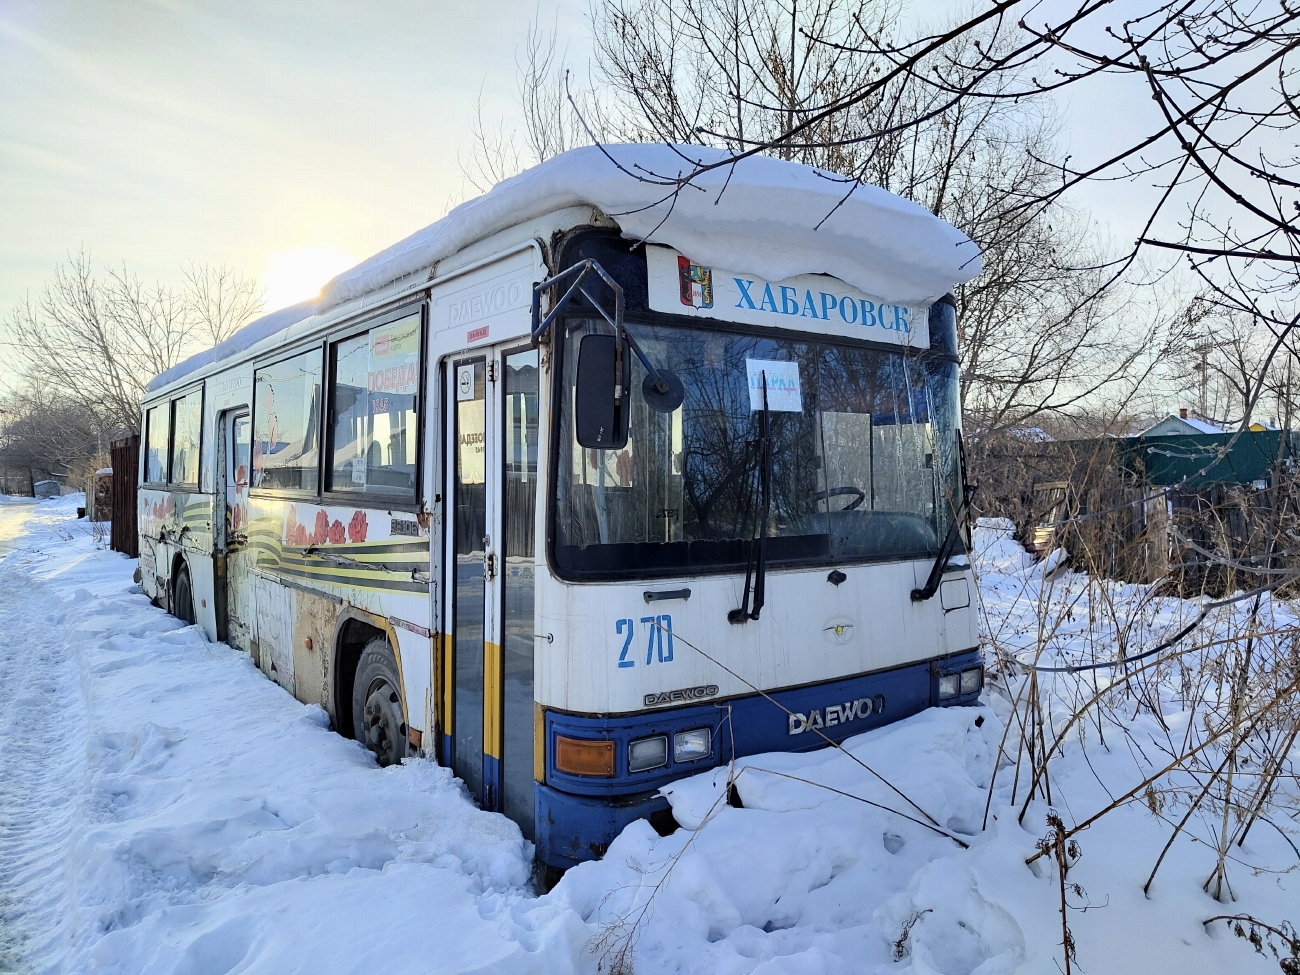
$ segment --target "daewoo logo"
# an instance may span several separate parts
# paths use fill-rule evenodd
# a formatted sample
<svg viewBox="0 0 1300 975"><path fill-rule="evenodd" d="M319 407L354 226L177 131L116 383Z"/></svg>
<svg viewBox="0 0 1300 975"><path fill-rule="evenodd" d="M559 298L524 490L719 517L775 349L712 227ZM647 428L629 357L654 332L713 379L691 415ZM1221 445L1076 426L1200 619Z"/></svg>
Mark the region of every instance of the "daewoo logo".
<svg viewBox="0 0 1300 975"><path fill-rule="evenodd" d="M883 713L886 704L884 695L875 695L874 698L862 698L842 704L830 705L823 709L813 709L806 714L800 713L789 713L788 718L788 736L798 735L810 730L827 728L853 721L864 719L874 713Z"/></svg>
<svg viewBox="0 0 1300 975"><path fill-rule="evenodd" d="M450 325L461 324L499 313L520 306L525 298L523 289L517 281L506 284L490 286L474 293L457 295L448 307L448 319Z"/></svg>
<svg viewBox="0 0 1300 975"><path fill-rule="evenodd" d="M644 706L649 707L661 705L685 703L712 697L718 695L719 689L717 685L711 684L648 694L644 695Z"/></svg>

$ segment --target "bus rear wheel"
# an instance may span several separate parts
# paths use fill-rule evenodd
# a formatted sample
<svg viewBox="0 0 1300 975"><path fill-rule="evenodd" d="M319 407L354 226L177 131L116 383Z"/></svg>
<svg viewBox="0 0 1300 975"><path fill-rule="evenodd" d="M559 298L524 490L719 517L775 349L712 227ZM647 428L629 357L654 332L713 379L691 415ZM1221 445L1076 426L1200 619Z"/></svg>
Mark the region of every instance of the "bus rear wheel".
<svg viewBox="0 0 1300 975"><path fill-rule="evenodd" d="M182 564L178 568L173 597L173 615L185 623L192 626L196 621L196 615L194 610L192 585L188 569Z"/></svg>
<svg viewBox="0 0 1300 975"><path fill-rule="evenodd" d="M406 756L408 730L404 718L400 692L401 685L394 656L385 637L376 637L367 643L360 657L353 686L352 706L355 737L374 754L381 767L397 764Z"/></svg>

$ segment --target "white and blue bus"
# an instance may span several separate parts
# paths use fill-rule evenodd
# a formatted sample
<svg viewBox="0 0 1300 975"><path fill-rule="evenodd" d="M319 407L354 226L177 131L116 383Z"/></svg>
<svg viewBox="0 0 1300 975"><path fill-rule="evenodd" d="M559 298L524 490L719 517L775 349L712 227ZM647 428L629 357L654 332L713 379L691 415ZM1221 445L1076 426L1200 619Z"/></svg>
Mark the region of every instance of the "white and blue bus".
<svg viewBox="0 0 1300 975"><path fill-rule="evenodd" d="M513 818L550 869L597 857L636 818L673 828L662 785L754 752L813 749L932 707L973 702L983 685L973 582L965 556L956 316L948 291L980 270L968 238L913 203L793 164L755 157L677 190L643 174L681 168L677 148L632 146L577 150L519 176L331 282L318 301L273 313L152 381L145 401L140 494L141 586L159 604L241 651L297 699L324 707L338 733L358 739L385 765L419 754L451 766L478 804Z"/></svg>

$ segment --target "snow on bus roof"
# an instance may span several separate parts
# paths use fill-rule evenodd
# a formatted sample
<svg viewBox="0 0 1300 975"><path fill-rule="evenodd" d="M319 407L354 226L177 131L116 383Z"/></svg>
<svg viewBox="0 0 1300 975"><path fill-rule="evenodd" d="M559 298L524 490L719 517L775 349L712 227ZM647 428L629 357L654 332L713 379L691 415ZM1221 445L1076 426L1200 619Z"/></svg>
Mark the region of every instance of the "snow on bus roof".
<svg viewBox="0 0 1300 975"><path fill-rule="evenodd" d="M146 392L152 392L180 379L210 364L218 362L251 348L256 343L291 326L311 316L315 310L315 302L309 301L282 308L256 319L213 347L197 353L155 377L146 387Z"/></svg>
<svg viewBox="0 0 1300 975"><path fill-rule="evenodd" d="M146 388L150 393L200 369L244 351L279 331L432 265L480 239L523 222L569 206L594 206L615 220L628 238L668 245L698 261L779 280L803 273L828 273L868 293L901 302L926 303L982 271L978 247L971 239L918 204L878 188L796 163L756 155L704 173L674 195L674 181L700 164L726 159L726 152L703 147L654 144L618 144L574 149L500 183L488 193L458 206L445 217L330 280L317 301L294 305L259 318L214 348L201 352L156 377Z"/></svg>
<svg viewBox="0 0 1300 975"><path fill-rule="evenodd" d="M591 204L612 217L628 237L669 245L698 262L723 266L778 280L802 273L828 273L869 293L898 301L923 303L976 276L982 269L977 246L967 236L919 205L884 190L796 163L756 155L703 174L674 196L671 182L698 164L726 159L726 152L702 147L655 144L627 144L573 149L501 183L485 195L462 204L444 218L334 278L323 291L322 308L337 305L432 264L490 233L561 208Z"/></svg>

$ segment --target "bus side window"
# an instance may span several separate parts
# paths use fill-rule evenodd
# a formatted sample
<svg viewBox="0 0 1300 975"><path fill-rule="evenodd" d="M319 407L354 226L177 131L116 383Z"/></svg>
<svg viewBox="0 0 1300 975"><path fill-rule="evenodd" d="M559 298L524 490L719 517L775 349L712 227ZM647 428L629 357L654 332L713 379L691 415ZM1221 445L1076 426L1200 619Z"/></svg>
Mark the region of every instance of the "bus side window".
<svg viewBox="0 0 1300 975"><path fill-rule="evenodd" d="M144 477L144 483L157 484L166 482L170 418L168 404L164 403L148 409L146 416L146 451Z"/></svg>
<svg viewBox="0 0 1300 975"><path fill-rule="evenodd" d="M328 490L414 502L416 482L421 315L417 312L376 327L365 333L332 344L330 358L331 376L330 462L326 465Z"/></svg>
<svg viewBox="0 0 1300 975"><path fill-rule="evenodd" d="M172 418L171 427L172 443L170 469L167 480L172 484L198 486L199 470L202 394L202 389L194 391L172 403Z"/></svg>
<svg viewBox="0 0 1300 975"><path fill-rule="evenodd" d="M253 488L316 492L319 436L319 409L321 389L321 353L315 349L255 371L254 414L254 438L252 448Z"/></svg>

